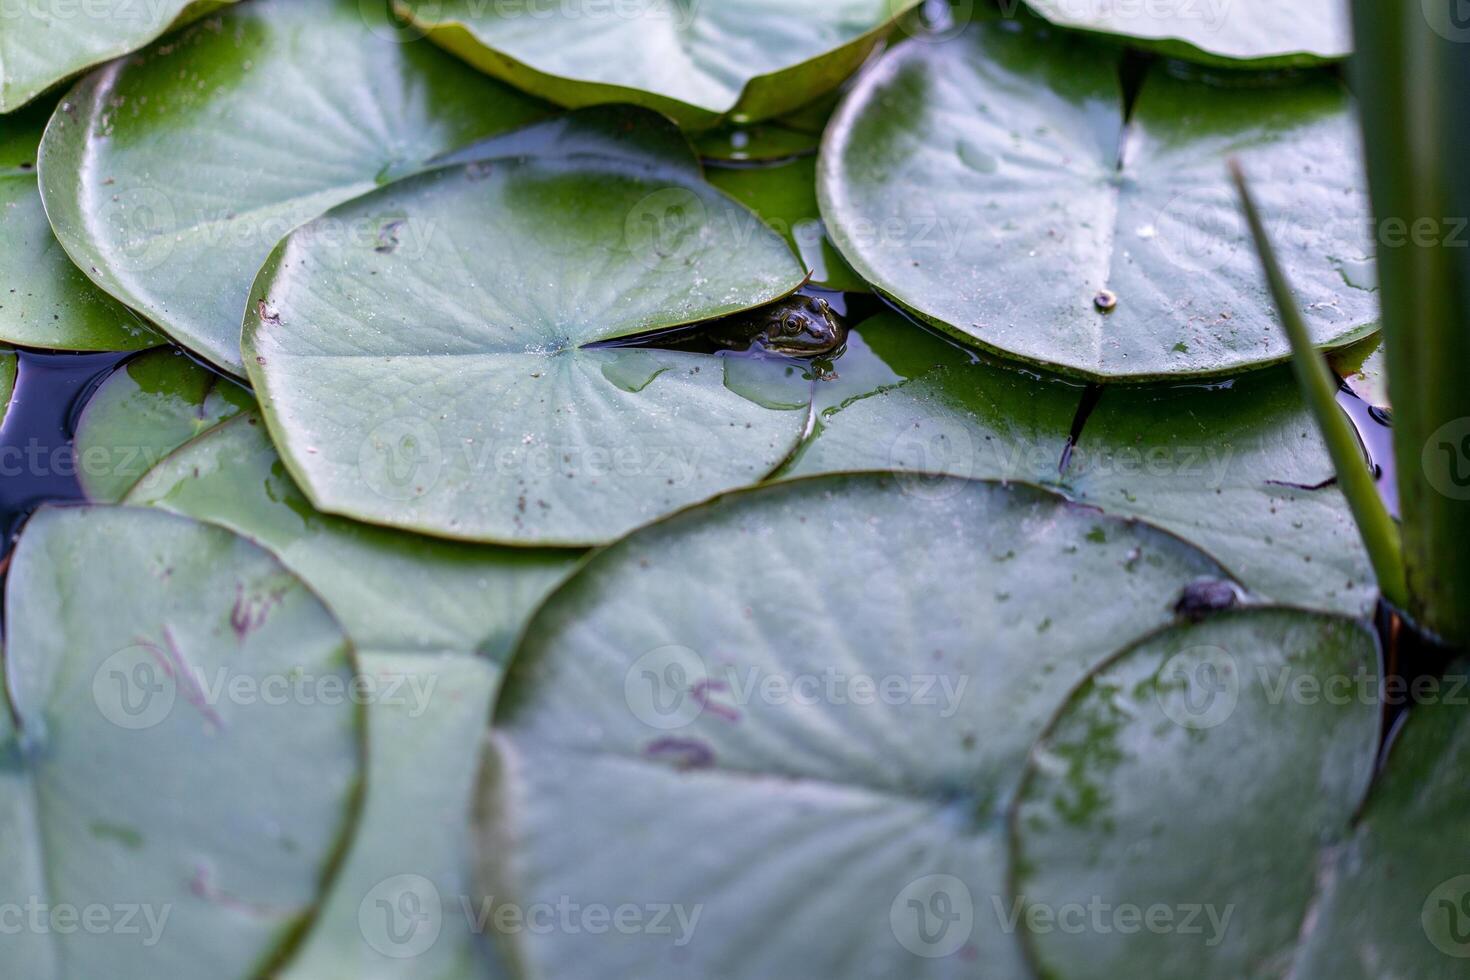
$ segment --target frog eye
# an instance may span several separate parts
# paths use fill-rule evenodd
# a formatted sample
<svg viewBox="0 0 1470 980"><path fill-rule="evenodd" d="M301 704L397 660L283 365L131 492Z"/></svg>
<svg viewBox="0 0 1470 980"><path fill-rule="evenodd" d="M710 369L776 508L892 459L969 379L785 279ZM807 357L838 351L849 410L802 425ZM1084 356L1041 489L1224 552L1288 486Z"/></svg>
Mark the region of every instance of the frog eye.
<svg viewBox="0 0 1470 980"><path fill-rule="evenodd" d="M800 334L802 330L800 322L793 316L788 316L783 318L781 326L783 335L788 336L796 336Z"/></svg>

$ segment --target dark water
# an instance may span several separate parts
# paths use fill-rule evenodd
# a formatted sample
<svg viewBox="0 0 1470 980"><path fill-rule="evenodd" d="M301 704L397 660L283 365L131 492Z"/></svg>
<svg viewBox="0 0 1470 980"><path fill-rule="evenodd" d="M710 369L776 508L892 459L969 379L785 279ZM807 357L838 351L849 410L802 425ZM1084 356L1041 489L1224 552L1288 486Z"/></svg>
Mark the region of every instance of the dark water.
<svg viewBox="0 0 1470 980"><path fill-rule="evenodd" d="M8 556L14 537L31 513L43 503L78 501L83 498L72 455L72 441L79 414L93 391L128 354L117 353L67 354L19 351L17 378L13 397L0 431L0 556Z"/></svg>

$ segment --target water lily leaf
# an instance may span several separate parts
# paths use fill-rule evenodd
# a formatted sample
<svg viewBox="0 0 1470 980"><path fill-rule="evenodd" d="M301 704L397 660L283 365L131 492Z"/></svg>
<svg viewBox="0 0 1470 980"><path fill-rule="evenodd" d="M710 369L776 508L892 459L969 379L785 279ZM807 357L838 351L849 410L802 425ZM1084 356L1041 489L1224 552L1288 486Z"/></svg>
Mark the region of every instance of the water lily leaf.
<svg viewBox="0 0 1470 980"><path fill-rule="evenodd" d="M0 348L0 422L3 422L14 388L17 370L17 359L13 352Z"/></svg>
<svg viewBox="0 0 1470 980"><path fill-rule="evenodd" d="M830 238L858 273L886 295L967 343L1090 379L1143 379L1231 373L1288 359L1289 353L1223 166L1227 156L1238 157L1256 185L1315 339L1325 347L1357 340L1375 327L1377 310L1367 207L1350 98L1336 78L1318 73L1278 86L1212 84L1176 77L1159 68L1147 73L1126 125L1117 51L1076 38L988 22L941 43L903 45L860 79L829 125L818 175L819 200Z"/></svg>
<svg viewBox="0 0 1470 980"><path fill-rule="evenodd" d="M607 103L629 103L655 109L688 129L709 128L728 117L737 122L765 119L799 108L844 82L917 0L840 0L816 5L787 0L732 0L710 5L664 0L643 4L563 6L476 3L472 0L395 0L394 9L430 38L482 70L541 97L572 108Z"/></svg>
<svg viewBox="0 0 1470 980"><path fill-rule="evenodd" d="M103 503L120 503L130 489L173 450L256 405L248 389L201 367L176 350L158 350L125 361L90 397L78 421L74 447L78 478L88 500Z"/></svg>
<svg viewBox="0 0 1470 980"><path fill-rule="evenodd" d="M0 253L0 283L8 284L0 293L0 340L28 347L84 351L143 349L163 341L138 316L95 287L71 261L57 241L48 222L37 185L36 155L47 114L32 109L6 119L0 131L0 239L6 246Z"/></svg>
<svg viewBox="0 0 1470 980"><path fill-rule="evenodd" d="M1234 611L1162 632L1118 658L1082 685L1035 748L1013 819L1013 890L1024 907L1017 909L1038 974L1075 980L1141 975L1258 978L1283 976L1314 889L1320 845L1344 834L1372 776L1379 734L1379 705L1371 700L1320 696L1343 680L1377 676L1377 649L1372 634L1352 620L1280 609ZM1291 695L1313 684L1317 697Z"/></svg>
<svg viewBox="0 0 1470 980"><path fill-rule="evenodd" d="M136 358L102 385L84 413L77 437L78 456L119 457L115 447L138 444L175 450L134 481L127 502L156 506L232 529L264 545L320 592L360 647L372 751L361 824L319 919L285 976L302 978L427 976L446 979L479 976L469 924L454 903L467 893L469 796L479 759L471 747L481 737L504 659L533 608L576 564L578 553L472 546L415 537L314 512L288 477L250 406L223 418L205 407L214 397L208 379L217 377L187 359L159 351ZM398 919L399 897L411 893L438 910L432 920ZM203 427L195 432L186 423L192 417Z"/></svg>
<svg viewBox="0 0 1470 980"><path fill-rule="evenodd" d="M325 245L314 222L285 239L260 272L244 331L247 366L277 446L298 482L319 509L376 523L456 538L521 544L594 545L712 493L756 482L775 468L798 442L806 423L811 385L793 362L644 349L581 346L731 313L779 298L799 285L804 273L783 241L755 216L704 182L690 150L669 124L646 112L587 110L537 152L454 167L406 180L336 209L323 221L388 228L411 248L362 243Z"/></svg>
<svg viewBox="0 0 1470 980"><path fill-rule="evenodd" d="M1177 57L1232 66L1244 61L1257 68L1316 63L1343 59L1351 53L1352 42L1348 7L1330 0L1305 0L1287 5L1263 0L1165 4L1121 4L1100 0L1026 0L1029 7L1058 26L1123 36L1132 44Z"/></svg>
<svg viewBox="0 0 1470 980"><path fill-rule="evenodd" d="M869 287L856 274L831 244L820 216L815 193L816 156L805 156L772 165L747 167L708 167L706 172L709 182L753 210L773 229L783 236L812 275L811 282L816 286L846 292L870 292Z"/></svg>
<svg viewBox="0 0 1470 980"><path fill-rule="evenodd" d="M1250 375L1223 386L1108 387L1085 417L1074 447L1063 455L1083 397L1082 389L992 365L892 314L883 314L857 326L835 367L840 380L818 388L817 425L781 475L800 475L870 468L905 471L905 483L917 493L938 474L1041 482L1108 513L1155 522L1215 556L1256 595L1275 601L1353 615L1370 613L1376 601L1375 580L1349 510L1332 481L1333 469L1297 387L1285 368Z"/></svg>
<svg viewBox="0 0 1470 980"><path fill-rule="evenodd" d="M780 475L785 477L864 470L900 470L904 485L919 493L928 481L949 487L943 476L1054 483L1058 480L1070 428L1082 397L1082 386L1015 370L976 357L971 351L918 327L896 313L882 313L852 328L845 353L835 364L837 379L817 387L815 427Z"/></svg>
<svg viewBox="0 0 1470 980"><path fill-rule="evenodd" d="M1387 378L1386 356L1382 336L1376 335L1351 346L1334 351L1329 359L1333 369L1350 390L1372 406L1387 409L1390 405Z"/></svg>
<svg viewBox="0 0 1470 980"><path fill-rule="evenodd" d="M1291 373L1284 368L1239 378L1226 388L1109 388L1086 423L1061 483L1069 494L1112 513L1143 517L1193 542L1215 556L1255 592L1280 602L1355 615L1370 615L1378 598L1375 580L1350 510L1333 480L1333 466Z"/></svg>
<svg viewBox="0 0 1470 980"><path fill-rule="evenodd" d="M915 932L910 906L943 873L980 901L1004 884L1004 815L1032 740L1069 689L1113 650L1170 621L1176 594L1199 577L1222 574L1204 554L1146 525L1117 521L1024 485L952 481L944 493L910 494L888 474L798 480L726 496L637 532L598 554L540 609L511 668L497 713L478 817L481 893L523 908L560 894L585 907L664 906L669 929L545 934L502 929L502 947L531 976L845 976L853 963L872 976L963 976L984 962L987 977L1025 976L1016 939L976 906L971 928L949 947ZM781 935L754 942L752 909L785 922ZM1086 604L1064 601L1079 586L1090 593Z"/></svg>
<svg viewBox="0 0 1470 980"><path fill-rule="evenodd" d="M102 289L142 313L186 347L226 371L242 376L238 334L251 279L276 242L294 228L339 203L417 169L439 154L522 124L544 113L541 106L469 69L426 43L403 43L369 15L372 7L347 0L258 0L197 23L166 45L145 50L91 74L66 96L40 148L42 192L55 233L72 258ZM376 235L378 228L318 227L338 241Z"/></svg>
<svg viewBox="0 0 1470 980"><path fill-rule="evenodd" d="M0 896L19 909L38 902L49 910L105 908L109 915L135 914L105 931L24 930L0 946L0 967L6 975L44 978L190 976L244 977L262 974L310 918L353 820L365 762L361 709L344 696L355 674L349 642L325 606L296 578L262 549L224 530L155 511L90 507L42 511L28 523L14 554L7 585L5 675L11 706L0 721L0 750L7 760L0 778Z"/></svg>
<svg viewBox="0 0 1470 980"><path fill-rule="evenodd" d="M61 82L89 68L142 47L176 27L229 4L235 0L158 0L129 4L91 4L52 0L34 0L6 9L0 40L0 113L9 113Z"/></svg>
<svg viewBox="0 0 1470 980"><path fill-rule="evenodd" d="M1392 976L1414 977L1418 980L1454 980L1465 975L1465 960L1470 957L1470 870L1463 844L1470 832L1470 790L1464 776L1470 761L1470 714L1467 709L1464 665L1414 695L1417 700L1391 751L1384 771L1349 842L1324 857L1320 893L1307 919L1292 976L1310 980L1364 980ZM1383 690L1382 696L1404 699L1406 691Z"/></svg>
<svg viewBox="0 0 1470 980"><path fill-rule="evenodd" d="M378 652L482 652L503 660L534 607L575 565L581 556L576 551L494 547L430 539L317 513L293 483L255 412L248 412L193 440L152 469L128 494L126 503L153 505L231 528L260 542L320 593L362 648Z"/></svg>
<svg viewBox="0 0 1470 980"><path fill-rule="evenodd" d="M370 654L361 657L363 675L373 680L378 695L368 709L371 744L367 800L350 849L311 934L280 975L287 980L472 980L486 976L483 951L460 901L472 893L469 816L479 763L478 746L501 671L483 658Z"/></svg>

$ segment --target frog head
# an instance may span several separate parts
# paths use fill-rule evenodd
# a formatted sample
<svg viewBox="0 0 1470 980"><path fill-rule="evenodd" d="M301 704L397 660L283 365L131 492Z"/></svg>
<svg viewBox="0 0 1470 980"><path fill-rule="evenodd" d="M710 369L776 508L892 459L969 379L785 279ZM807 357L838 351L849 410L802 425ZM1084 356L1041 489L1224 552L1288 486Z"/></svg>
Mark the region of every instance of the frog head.
<svg viewBox="0 0 1470 980"><path fill-rule="evenodd" d="M771 308L758 342L766 350L774 353L805 358L834 353L845 343L847 328L824 299L799 295L795 295Z"/></svg>

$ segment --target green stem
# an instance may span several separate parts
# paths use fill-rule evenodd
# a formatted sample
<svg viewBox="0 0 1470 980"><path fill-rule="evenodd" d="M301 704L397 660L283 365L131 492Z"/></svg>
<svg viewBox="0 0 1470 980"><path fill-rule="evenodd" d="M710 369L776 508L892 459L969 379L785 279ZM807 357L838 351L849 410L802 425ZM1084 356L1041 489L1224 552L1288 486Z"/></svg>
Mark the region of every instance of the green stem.
<svg viewBox="0 0 1470 980"><path fill-rule="evenodd" d="M1321 353L1314 347L1292 291L1280 265L1238 162L1231 161L1230 166L1271 293L1292 348L1295 372L1307 402L1328 449L1342 491L1347 500L1362 537L1383 596L1395 606L1404 607L1408 599L1399 530L1380 498L1358 437L1336 402L1338 386Z"/></svg>

